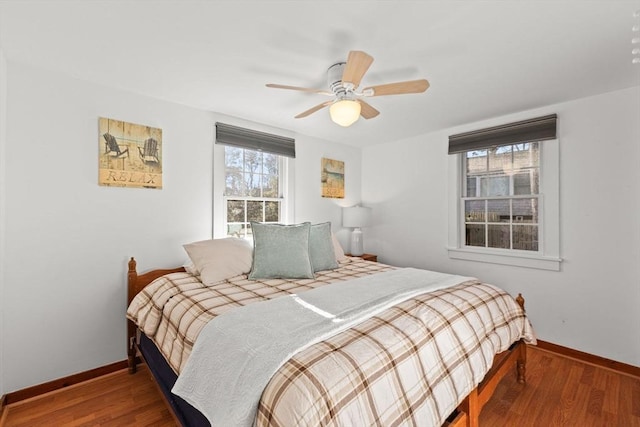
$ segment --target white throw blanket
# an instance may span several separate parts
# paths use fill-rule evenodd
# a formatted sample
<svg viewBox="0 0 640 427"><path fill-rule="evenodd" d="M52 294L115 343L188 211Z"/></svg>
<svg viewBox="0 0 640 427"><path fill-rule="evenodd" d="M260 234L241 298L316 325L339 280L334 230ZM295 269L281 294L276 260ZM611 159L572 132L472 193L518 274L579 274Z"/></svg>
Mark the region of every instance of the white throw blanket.
<svg viewBox="0 0 640 427"><path fill-rule="evenodd" d="M384 310L418 295L456 285L470 278L422 270L407 268L332 284L301 293L240 307L213 319L201 331L189 359L171 391L184 399L204 414L214 426L252 426L263 390L277 370L291 357L305 348L331 337L368 319Z"/></svg>

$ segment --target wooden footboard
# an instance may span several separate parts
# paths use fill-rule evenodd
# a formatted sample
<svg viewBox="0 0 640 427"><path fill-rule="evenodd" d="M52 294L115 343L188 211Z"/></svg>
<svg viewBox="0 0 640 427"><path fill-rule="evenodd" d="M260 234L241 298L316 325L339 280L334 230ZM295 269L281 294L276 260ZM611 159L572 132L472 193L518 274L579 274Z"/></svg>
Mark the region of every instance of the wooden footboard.
<svg viewBox="0 0 640 427"><path fill-rule="evenodd" d="M484 406L492 396L500 381L512 370L515 364L517 376L517 381L523 385L526 380L525 376L526 360L526 344L523 340L519 340L511 346L508 350L498 354L494 358L493 365L477 388L472 391L457 409L457 416L450 422L444 425L448 427L478 427L480 414ZM524 299L520 293L515 301L524 309Z"/></svg>
<svg viewBox="0 0 640 427"><path fill-rule="evenodd" d="M475 427L479 426L479 417L482 409L492 396L496 388L505 375L511 371L515 365L517 369L518 382L524 383L524 372L519 369L524 366L521 362L523 355L526 354L526 344L522 341L518 341L508 350L497 355L494 360L494 364L483 380L476 389L472 391L462 404L460 408L463 412L467 414L467 421L464 425L468 427Z"/></svg>
<svg viewBox="0 0 640 427"><path fill-rule="evenodd" d="M526 344L521 340L512 345L508 350L495 356L493 365L481 383L467 397L444 425L448 427L478 427L480 413L483 407L489 400L493 394L498 384L515 366L517 370L517 382L525 384L526 352ZM183 267L157 270L152 270L138 276L136 269L136 261L132 256L128 263L128 289L127 306L143 288L156 279L167 274L186 271ZM127 341L129 373L136 373L136 359L137 327L132 321L127 320ZM524 309L524 299L520 293L515 301Z"/></svg>

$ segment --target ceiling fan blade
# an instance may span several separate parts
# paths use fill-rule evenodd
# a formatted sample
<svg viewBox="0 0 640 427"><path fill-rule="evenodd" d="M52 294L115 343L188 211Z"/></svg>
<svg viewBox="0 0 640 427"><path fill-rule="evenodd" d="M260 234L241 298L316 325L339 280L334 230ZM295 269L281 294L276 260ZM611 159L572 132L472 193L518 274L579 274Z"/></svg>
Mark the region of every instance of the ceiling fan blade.
<svg viewBox="0 0 640 427"><path fill-rule="evenodd" d="M372 63L374 58L362 51L350 51L348 57L346 65L343 72L342 79L343 83L352 83L354 88L358 87L362 78Z"/></svg>
<svg viewBox="0 0 640 427"><path fill-rule="evenodd" d="M315 112L333 103L333 101L326 101L311 108L295 116L295 118L302 118L306 117Z"/></svg>
<svg viewBox="0 0 640 427"><path fill-rule="evenodd" d="M272 88L284 89L300 91L320 94L332 96L335 94L333 93L325 90L308 88L293 86L276 84L266 84L267 87Z"/></svg>
<svg viewBox="0 0 640 427"><path fill-rule="evenodd" d="M376 96L400 94L421 93L426 91L429 87L429 82L425 79L418 80L408 81L372 86L362 90L364 96Z"/></svg>
<svg viewBox="0 0 640 427"><path fill-rule="evenodd" d="M375 117L381 113L369 104L361 100L357 100L361 105L361 116L366 119L370 119Z"/></svg>

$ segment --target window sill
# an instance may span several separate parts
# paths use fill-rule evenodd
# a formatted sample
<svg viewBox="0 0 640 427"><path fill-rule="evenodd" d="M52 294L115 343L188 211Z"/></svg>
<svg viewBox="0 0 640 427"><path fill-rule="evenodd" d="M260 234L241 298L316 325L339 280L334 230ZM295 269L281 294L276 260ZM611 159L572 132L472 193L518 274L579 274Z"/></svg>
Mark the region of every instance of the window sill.
<svg viewBox="0 0 640 427"><path fill-rule="evenodd" d="M450 258L472 261L531 268L554 271L560 271L561 258L527 254L519 253L509 253L482 251L464 248L448 248L448 254Z"/></svg>

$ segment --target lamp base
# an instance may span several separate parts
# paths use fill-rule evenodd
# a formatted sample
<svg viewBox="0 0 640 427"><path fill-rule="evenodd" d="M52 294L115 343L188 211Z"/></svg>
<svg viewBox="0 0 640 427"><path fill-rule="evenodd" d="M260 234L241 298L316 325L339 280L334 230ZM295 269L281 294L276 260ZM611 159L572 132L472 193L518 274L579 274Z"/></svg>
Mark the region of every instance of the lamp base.
<svg viewBox="0 0 640 427"><path fill-rule="evenodd" d="M355 228L352 233L351 238L351 244L350 251L351 255L358 256L362 255L364 253L363 246L362 232L360 228Z"/></svg>

